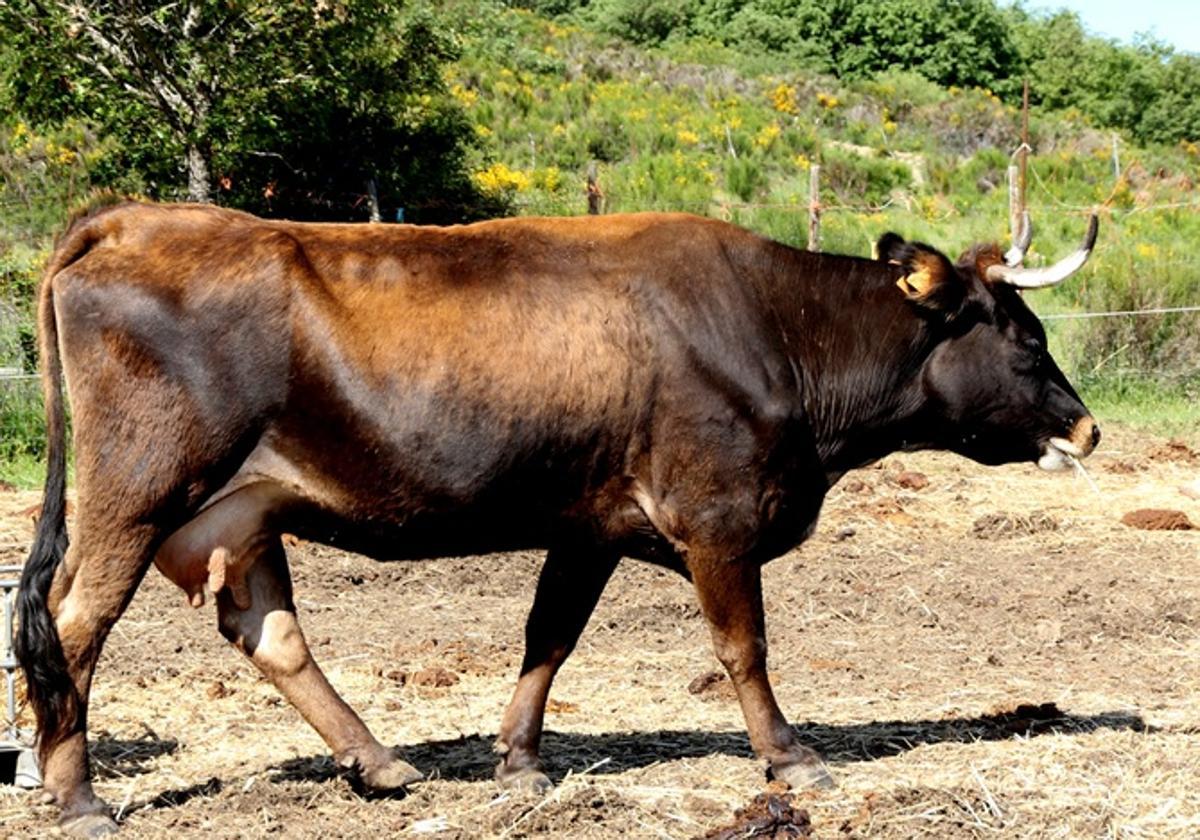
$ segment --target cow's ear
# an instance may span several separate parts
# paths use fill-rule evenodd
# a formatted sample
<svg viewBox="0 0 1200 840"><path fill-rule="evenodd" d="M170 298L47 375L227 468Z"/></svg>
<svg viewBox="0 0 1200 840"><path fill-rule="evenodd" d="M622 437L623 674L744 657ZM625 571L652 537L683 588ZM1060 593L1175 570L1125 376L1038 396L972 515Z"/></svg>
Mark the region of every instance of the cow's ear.
<svg viewBox="0 0 1200 840"><path fill-rule="evenodd" d="M900 259L900 250L907 244L901 236L893 232L885 232L873 246L871 255L874 260L899 264Z"/></svg>
<svg viewBox="0 0 1200 840"><path fill-rule="evenodd" d="M894 255L903 272L896 284L907 298L929 308L943 310L957 310L962 303L964 290L953 266L945 256L935 249L920 243L905 243Z"/></svg>

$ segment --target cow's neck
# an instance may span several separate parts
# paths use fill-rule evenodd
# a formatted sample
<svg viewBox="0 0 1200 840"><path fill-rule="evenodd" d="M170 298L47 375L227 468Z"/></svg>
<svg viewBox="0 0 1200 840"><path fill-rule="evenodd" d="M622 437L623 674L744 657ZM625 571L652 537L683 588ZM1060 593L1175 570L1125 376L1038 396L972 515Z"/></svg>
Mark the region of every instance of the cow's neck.
<svg viewBox="0 0 1200 840"><path fill-rule="evenodd" d="M817 440L819 455L831 478L898 450L929 447L928 429L920 418L924 401L919 379L922 363L933 347L927 327L901 295L890 269L872 261L798 252L799 276L792 274L787 343L801 381L801 399Z"/></svg>

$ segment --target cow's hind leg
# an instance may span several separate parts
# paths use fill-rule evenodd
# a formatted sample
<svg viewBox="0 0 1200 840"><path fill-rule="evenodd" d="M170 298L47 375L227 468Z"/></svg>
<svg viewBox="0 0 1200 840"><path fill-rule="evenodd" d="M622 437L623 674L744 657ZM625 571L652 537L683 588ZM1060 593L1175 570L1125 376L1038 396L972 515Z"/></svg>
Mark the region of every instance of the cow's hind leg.
<svg viewBox="0 0 1200 840"><path fill-rule="evenodd" d="M131 599L150 562L154 529L149 526L105 521L81 511L79 537L68 549L63 564L58 567L46 601L61 647L62 659L59 664L68 676L69 684L56 687L54 722L43 721L39 751L42 758L43 787L60 807L62 828L72 836L95 837L117 830L107 805L94 793L90 780L86 733L89 694L95 667L107 635Z"/></svg>
<svg viewBox="0 0 1200 840"><path fill-rule="evenodd" d="M593 549L577 551L551 549L541 572L532 608L526 626L526 647L517 687L504 716L495 750L503 757L496 769L496 778L503 786L547 790L553 785L541 769L539 751L546 703L554 676L574 647L619 560L617 556Z"/></svg>
<svg viewBox="0 0 1200 840"><path fill-rule="evenodd" d="M293 601L291 581L282 544L275 536L238 570L243 579L217 592L220 633L249 657L329 745L338 764L355 773L367 787L376 790L395 790L423 778L419 772L378 741L357 715L334 690L311 655L298 622Z"/></svg>

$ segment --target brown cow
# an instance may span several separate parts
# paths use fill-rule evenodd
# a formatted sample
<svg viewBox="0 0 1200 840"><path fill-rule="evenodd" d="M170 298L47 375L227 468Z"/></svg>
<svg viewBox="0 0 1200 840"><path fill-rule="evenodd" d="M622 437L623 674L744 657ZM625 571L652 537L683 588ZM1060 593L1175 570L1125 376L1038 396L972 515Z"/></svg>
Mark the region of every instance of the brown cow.
<svg viewBox="0 0 1200 840"><path fill-rule="evenodd" d="M19 649L37 719L45 784L71 833L96 836L116 827L89 783L85 720L91 677L104 640L152 562L196 603L214 593L221 633L253 660L329 744L337 760L373 788L400 788L421 775L377 741L324 679L298 626L281 535L285 531L390 561L540 546L549 549L528 623L522 672L498 736L500 782L545 787L537 752L548 690L621 556L672 567L693 581L716 648L738 693L753 746L775 777L794 785L832 783L817 753L801 744L776 705L766 674L760 567L810 534L826 491L845 471L902 448L943 447L987 463L1034 460L1049 468L1089 453L1099 437L1094 422L1045 350L1043 331L1012 285L1059 281L1087 257L1096 229L1076 256L1051 269L1024 269L994 249L976 249L957 265L927 246L886 237L880 261L801 252L721 222L682 215L500 220L460 228L274 223L220 208L128 203L77 220L63 238L46 272L39 313L49 431L49 469L44 510L21 589ZM63 380L73 409L78 505L76 539L66 548Z"/></svg>

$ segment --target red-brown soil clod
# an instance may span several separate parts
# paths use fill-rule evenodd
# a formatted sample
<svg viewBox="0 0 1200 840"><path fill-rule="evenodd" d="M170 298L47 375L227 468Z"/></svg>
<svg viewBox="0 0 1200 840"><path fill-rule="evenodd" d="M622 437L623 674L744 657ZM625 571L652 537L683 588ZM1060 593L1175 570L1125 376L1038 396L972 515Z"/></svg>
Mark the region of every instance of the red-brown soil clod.
<svg viewBox="0 0 1200 840"><path fill-rule="evenodd" d="M1200 463L1200 453L1193 449L1186 443L1176 438L1156 446L1148 452L1148 457L1157 461L1192 463Z"/></svg>
<svg viewBox="0 0 1200 840"><path fill-rule="evenodd" d="M929 486L930 482L927 476L922 473L914 471L903 471L896 476L894 480L899 487L916 491L922 490Z"/></svg>
<svg viewBox="0 0 1200 840"><path fill-rule="evenodd" d="M1171 531L1192 530L1196 527L1183 511L1147 508L1128 512L1121 519L1122 523L1130 527L1146 530L1164 530Z"/></svg>

